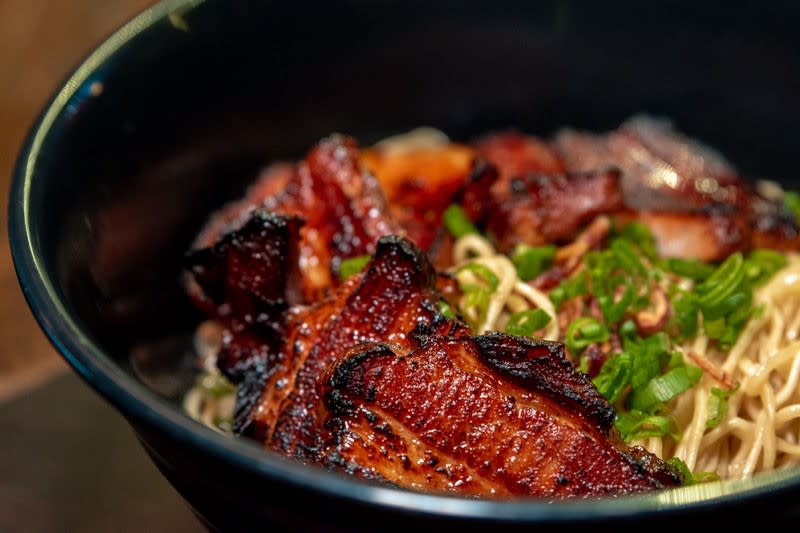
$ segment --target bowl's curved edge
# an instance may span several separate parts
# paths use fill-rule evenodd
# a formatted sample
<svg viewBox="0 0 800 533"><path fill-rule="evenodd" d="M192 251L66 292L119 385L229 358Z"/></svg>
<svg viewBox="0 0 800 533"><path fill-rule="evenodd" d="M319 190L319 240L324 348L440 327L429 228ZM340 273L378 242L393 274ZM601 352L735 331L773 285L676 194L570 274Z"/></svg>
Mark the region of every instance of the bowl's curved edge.
<svg viewBox="0 0 800 533"><path fill-rule="evenodd" d="M402 512L483 520L525 522L585 521L603 519L628 518L654 514L667 509L678 511L703 511L723 501L729 502L767 496L774 490L800 489L800 476L796 470L772 472L750 480L711 483L673 489L659 493L614 499L611 506L608 500L587 500L564 502L470 500L453 496L424 494L398 489L375 486L302 464L265 451L254 445L217 434L185 416L119 369L67 315L40 262L30 224L29 201L30 186L43 143L56 119L64 112L65 107L94 70L143 31L174 13L184 13L206 0L166 0L146 9L110 36L74 70L51 98L30 130L20 150L12 176L8 214L8 236L17 277L25 298L37 322L54 347L84 381L130 420L140 421L188 445L195 446L229 464L254 471L277 481L288 483L324 494L329 494Z"/></svg>

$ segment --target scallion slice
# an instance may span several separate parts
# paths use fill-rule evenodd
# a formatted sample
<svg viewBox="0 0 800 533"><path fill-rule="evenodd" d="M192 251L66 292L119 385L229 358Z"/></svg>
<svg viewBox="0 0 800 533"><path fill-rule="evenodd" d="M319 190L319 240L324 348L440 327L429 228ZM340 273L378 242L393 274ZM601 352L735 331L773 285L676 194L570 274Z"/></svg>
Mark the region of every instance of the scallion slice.
<svg viewBox="0 0 800 533"><path fill-rule="evenodd" d="M511 255L511 259L517 270L518 276L524 281L530 281L549 268L552 264L557 250L556 246L551 245L536 247L521 244L516 246Z"/></svg>
<svg viewBox="0 0 800 533"><path fill-rule="evenodd" d="M345 259L340 263L339 272L340 279L344 280L355 274L361 272L371 259L371 256L367 255L363 255Z"/></svg>
<svg viewBox="0 0 800 533"><path fill-rule="evenodd" d="M454 237L459 238L469 234L477 234L479 233L472 221L466 214L461 207L455 204L451 204L443 213L443 221L445 226Z"/></svg>
<svg viewBox="0 0 800 533"><path fill-rule="evenodd" d="M507 333L512 335L531 336L534 332L539 330L546 326L553 318L542 309L529 309L514 313L510 317L505 329Z"/></svg>

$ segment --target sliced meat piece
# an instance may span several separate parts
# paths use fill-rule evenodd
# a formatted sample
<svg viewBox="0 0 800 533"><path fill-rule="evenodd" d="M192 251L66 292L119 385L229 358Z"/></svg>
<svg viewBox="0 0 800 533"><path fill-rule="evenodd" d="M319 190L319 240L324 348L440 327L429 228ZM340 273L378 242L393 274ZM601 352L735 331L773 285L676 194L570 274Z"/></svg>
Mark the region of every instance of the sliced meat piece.
<svg viewBox="0 0 800 533"><path fill-rule="evenodd" d="M407 240L395 237L385 237L380 240L375 256L365 273L353 276L344 283L332 298L289 316L285 330L285 342L281 354L277 356L256 402L244 397L240 402L250 402L253 406L246 419L239 422L237 427L274 449L305 460L313 460L321 445L321 425L316 408L319 402L320 375L335 358L355 346L372 342L388 343L401 349L417 346L422 338L432 335L462 335L470 332L464 324L444 318L440 311L441 296L436 290L437 277L425 255Z"/></svg>
<svg viewBox="0 0 800 533"><path fill-rule="evenodd" d="M212 246L226 234L236 230L248 220L253 210L259 208L280 215L297 216L306 222L300 230L299 264L302 275L306 301L317 301L339 283L338 270L342 260L356 256L374 253L378 238L385 235L402 235L403 231L389 216L384 195L376 179L361 166L355 140L340 136L334 136L323 140L311 150L305 160L294 166L282 165L272 167L264 173L243 199L224 208L214 216L198 237L195 248Z"/></svg>
<svg viewBox="0 0 800 533"><path fill-rule="evenodd" d="M552 176L530 175L512 180L513 195L507 200L494 205L494 209L488 216L486 227L500 251L508 252L521 243L534 246L550 243L562 243L571 240L596 216L623 210L624 206L620 185L620 174L615 168L600 172Z"/></svg>
<svg viewBox="0 0 800 533"><path fill-rule="evenodd" d="M185 284L195 304L209 314L220 318L233 317L253 321L259 314L272 313L279 314L301 299L300 288L293 272L296 268L298 255L297 244L303 221L296 217L283 217L261 210L250 211L248 221L237 230L225 234L211 247L191 250L185 260L187 271Z"/></svg>
<svg viewBox="0 0 800 533"><path fill-rule="evenodd" d="M564 357L563 345L496 334L476 337L432 337L415 350L400 350L384 344L357 349L337 361L326 376L325 402L330 442L323 457L327 465L369 479L381 479L398 485L424 491L447 491L469 495L530 495L553 499L643 492L682 484L681 474L641 448L628 449L613 431L614 412L585 375L578 373Z"/></svg>
<svg viewBox="0 0 800 533"><path fill-rule="evenodd" d="M549 144L538 138L531 136L527 136L513 130L489 134L478 139L474 144L477 154L492 163L499 171L499 178L492 189L492 195L499 203L514 195L511 184L513 179L532 174L552 176L565 174L566 169L558 154Z"/></svg>
<svg viewBox="0 0 800 533"><path fill-rule="evenodd" d="M720 261L736 251L746 251L750 249L752 240L751 226L746 214L731 206L718 206L713 208L691 212L677 212L641 211L623 214L615 218L621 224L633 220L640 222L647 226L653 234L659 254L664 257L695 259L708 262Z"/></svg>
<svg viewBox="0 0 800 533"><path fill-rule="evenodd" d="M717 261L736 251L747 251L758 246L784 250L800 250L800 229L795 219L784 207L779 197L769 198L737 174L733 166L718 152L676 131L669 122L638 116L624 123L619 129L603 135L597 135L565 129L555 137L554 145L570 171L617 167L622 171L622 186L625 205L631 210L641 212L636 218L649 226L657 238L659 250L668 257L681 257Z"/></svg>
<svg viewBox="0 0 800 533"><path fill-rule="evenodd" d="M748 184L737 175L735 169L717 152L679 133L667 122L647 117L634 117L618 129L603 135L596 135L564 129L555 136L554 145L570 171L584 171L615 167L622 171L622 184L626 205L633 209L672 211L684 211L722 204L746 206L750 192Z"/></svg>
<svg viewBox="0 0 800 533"><path fill-rule="evenodd" d="M282 342L280 326L289 307L302 301L302 283L298 269L298 245L302 222L299 218L291 216L278 216L259 209L250 212L248 221L238 229L226 234L212 247L189 251L186 257L187 271L185 285L195 304L209 315L221 320L226 325L221 352L218 356L218 368L230 379L237 383L254 361L266 358L267 354Z"/></svg>
<svg viewBox="0 0 800 533"><path fill-rule="evenodd" d="M391 215L405 229L407 237L426 252L430 249L438 235L441 224L441 215L464 187L473 170L474 151L467 146L452 143L443 145L416 147L401 149L395 147L367 149L361 152L361 162L376 176L386 195Z"/></svg>

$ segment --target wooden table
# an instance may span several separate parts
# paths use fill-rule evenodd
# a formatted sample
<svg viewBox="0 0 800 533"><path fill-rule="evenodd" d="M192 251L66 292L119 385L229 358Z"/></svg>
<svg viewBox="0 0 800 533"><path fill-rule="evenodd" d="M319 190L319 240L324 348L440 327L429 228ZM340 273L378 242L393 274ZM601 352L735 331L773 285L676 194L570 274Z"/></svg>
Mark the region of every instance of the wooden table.
<svg viewBox="0 0 800 533"><path fill-rule="evenodd" d="M2 237L0 247L0 402L64 370L66 366L50 345L33 318L19 288L8 248L6 215L11 174L16 156L26 133L38 114L40 109L61 81L95 45L132 16L155 2L151 0L0 0L0 214L0 233Z"/></svg>

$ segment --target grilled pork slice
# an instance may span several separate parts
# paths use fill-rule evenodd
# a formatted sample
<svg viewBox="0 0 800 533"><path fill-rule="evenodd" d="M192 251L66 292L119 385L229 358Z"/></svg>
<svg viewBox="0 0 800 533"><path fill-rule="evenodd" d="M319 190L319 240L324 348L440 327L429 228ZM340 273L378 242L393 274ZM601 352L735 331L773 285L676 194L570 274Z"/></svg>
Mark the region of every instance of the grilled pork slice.
<svg viewBox="0 0 800 533"><path fill-rule="evenodd" d="M492 186L487 215L478 221L493 237L498 248L507 252L519 243L536 245L569 241L594 217L601 214L612 215L618 222L637 220L651 227L661 252L666 256L718 261L733 252L765 247L787 250L800 250L800 229L794 216L783 206L780 198L763 195L750 183L741 178L730 164L716 151L675 131L669 123L645 117L634 117L615 131L599 135L570 130L562 130L550 144L512 132L488 135L476 143L476 151L499 169L499 177Z"/></svg>
<svg viewBox="0 0 800 533"><path fill-rule="evenodd" d="M637 221L647 226L654 236L659 254L664 257L695 259L710 262L722 260L733 252L750 250L754 242L754 231L747 214L733 206L723 205L715 205L707 208L690 211L667 212L663 211L631 211L618 214L615 218L619 224L624 224L631 221Z"/></svg>
<svg viewBox="0 0 800 533"><path fill-rule="evenodd" d="M554 145L570 170L583 171L611 167L619 168L622 173L622 183L626 204L633 209L672 211L685 211L707 207L714 204L724 204L745 207L749 202L750 191L747 183L738 176L734 168L718 152L676 131L668 122L638 115L624 123L618 129L603 135L595 135L567 130L560 132L554 140Z"/></svg>
<svg viewBox="0 0 800 533"><path fill-rule="evenodd" d="M303 221L297 217L281 217L260 209L250 212L248 220L237 230L224 234L216 243L208 247L191 250L186 257L187 274L186 285L190 296L198 307L210 314L220 317L255 317L259 314L281 312L302 300L302 290L295 274L299 251L297 246Z"/></svg>
<svg viewBox="0 0 800 533"><path fill-rule="evenodd" d="M296 217L277 216L262 210L251 211L249 220L237 230L227 233L213 246L191 251L186 256L185 286L189 295L200 310L221 320L225 325L222 350L218 355L218 366L224 375L238 383L254 364L262 362L282 344L282 328L288 308L303 301L303 283L298 270L298 244L303 221Z"/></svg>
<svg viewBox="0 0 800 533"><path fill-rule="evenodd" d="M565 174L566 169L558 153L546 142L536 137L524 135L516 131L511 130L489 134L478 139L474 144L477 153L497 167L499 174L498 181L492 186L492 195L496 201L502 202L515 194L515 188L512 184L512 180L529 175L555 176Z"/></svg>
<svg viewBox="0 0 800 533"><path fill-rule="evenodd" d="M550 176L530 174L511 180L512 195L504 200L496 199L486 219L485 226L500 251L509 252L516 244L540 245L550 243L561 243L570 241L590 222L598 215L619 212L625 209L620 187L620 176L617 170L609 169L604 171Z"/></svg>
<svg viewBox="0 0 800 533"><path fill-rule="evenodd" d="M476 151L495 171L496 177L489 188L490 194L484 197L485 206L482 211L470 216L489 233L499 250L509 252L518 244L537 245L568 242L575 238L586 225L599 215L614 213L625 210L620 171L608 165L582 167L581 171L569 172L558 151L545 141L513 131L488 134L475 142Z"/></svg>
<svg viewBox="0 0 800 533"><path fill-rule="evenodd" d="M357 146L354 140L340 136L333 136L321 141L310 151L305 160L294 165L280 164L270 167L248 191L244 198L224 208L213 217L197 238L195 248L200 249L212 246L247 222L255 209L263 209L278 215L293 216L303 219L298 249L305 301L315 301L325 296L329 290L339 284L338 272L342 259L374 253L377 239L385 235L403 235L403 230L389 215L384 194L375 178L360 163Z"/></svg>
<svg viewBox="0 0 800 533"><path fill-rule="evenodd" d="M436 289L437 277L426 256L407 240L396 237L385 237L379 240L376 253L365 273L353 276L342 285L331 298L307 308L299 308L290 313L283 331L284 341L279 353L257 370L263 372L259 387L250 387L240 395L237 428L263 442L266 446L307 461L314 461L323 443L317 406L320 402L321 375L336 358L354 347L368 343L381 342L406 350L417 347L421 338L431 335L459 336L467 334L469 330L463 323L445 318L440 311L442 298ZM250 383L260 382L256 377L250 377Z"/></svg>
<svg viewBox="0 0 800 533"><path fill-rule="evenodd" d="M469 495L532 495L556 499L580 496L621 495L681 485L681 475L642 448L626 448L613 429L614 411L585 375L577 372L565 358L562 344L494 334L475 337L427 337L416 350L381 343L354 348L331 366L325 377L326 428L331 434L322 460L328 465L365 478L388 481L401 486L426 491L447 491Z"/></svg>
<svg viewBox="0 0 800 533"><path fill-rule="evenodd" d="M365 167L376 176L386 195L391 215L404 229L408 238L425 251L431 249L440 233L442 212L456 199L472 172L475 154L469 147L453 143L421 146L406 146L398 145L380 146L362 151L361 159Z"/></svg>

